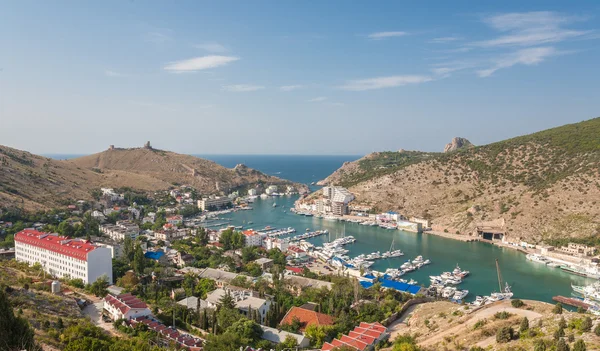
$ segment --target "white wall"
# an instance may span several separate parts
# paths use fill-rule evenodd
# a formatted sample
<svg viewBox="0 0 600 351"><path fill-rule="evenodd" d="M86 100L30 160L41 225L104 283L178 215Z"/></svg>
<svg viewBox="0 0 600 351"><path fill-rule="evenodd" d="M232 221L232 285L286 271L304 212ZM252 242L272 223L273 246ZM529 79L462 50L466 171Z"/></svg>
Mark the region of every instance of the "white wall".
<svg viewBox="0 0 600 351"><path fill-rule="evenodd" d="M110 284L114 283L113 282L112 269L112 257L111 250L103 247L99 247L92 251L88 252L87 278L87 282L92 283L97 280L97 278L103 275L107 276Z"/></svg>

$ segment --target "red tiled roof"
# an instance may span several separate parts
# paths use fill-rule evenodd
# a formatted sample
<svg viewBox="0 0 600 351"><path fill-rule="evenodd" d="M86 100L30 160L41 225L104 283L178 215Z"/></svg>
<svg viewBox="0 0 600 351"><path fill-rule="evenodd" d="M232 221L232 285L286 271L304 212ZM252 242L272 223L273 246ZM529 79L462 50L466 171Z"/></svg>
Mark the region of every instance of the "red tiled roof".
<svg viewBox="0 0 600 351"><path fill-rule="evenodd" d="M301 274L303 273L303 269L299 267L286 266L286 270L288 270L297 274Z"/></svg>
<svg viewBox="0 0 600 351"><path fill-rule="evenodd" d="M379 323L369 323L361 322L354 330L349 332L348 335L344 335L339 339L335 339L330 343L325 343L321 350L324 351L329 351L336 347L343 346L349 346L360 351L366 350L368 346L373 345L376 341L380 339L381 335L387 331L387 328Z"/></svg>
<svg viewBox="0 0 600 351"><path fill-rule="evenodd" d="M288 249L288 251L291 251L297 253L303 253L306 252L302 249L298 247L294 246L289 246Z"/></svg>
<svg viewBox="0 0 600 351"><path fill-rule="evenodd" d="M183 346L188 349L193 350L201 350L203 340L192 336L187 334L182 334L178 331L168 327L145 316L140 316L142 317L137 317L131 320L134 323L143 323L147 325L150 329L161 334L165 337Z"/></svg>
<svg viewBox="0 0 600 351"><path fill-rule="evenodd" d="M251 236L258 235L258 232L254 231L256 230L248 229L250 230L246 230L242 232L245 236Z"/></svg>
<svg viewBox="0 0 600 351"><path fill-rule="evenodd" d="M148 307L145 303L129 293L124 294L116 296L109 294L104 298L106 302L118 309L124 314L128 312L129 310L134 309L143 309Z"/></svg>
<svg viewBox="0 0 600 351"><path fill-rule="evenodd" d="M15 234L14 240L18 242L34 246L68 256L77 259L87 261L87 253L96 249L96 246L86 241L78 239L69 239L69 237L64 236L60 236L57 234L46 233L31 229L26 229Z"/></svg>
<svg viewBox="0 0 600 351"><path fill-rule="evenodd" d="M300 331L304 331L309 325L333 325L334 321L332 317L326 314L320 313L313 311L294 306L288 311L282 320L280 324L292 324L295 317L299 320L301 324Z"/></svg>

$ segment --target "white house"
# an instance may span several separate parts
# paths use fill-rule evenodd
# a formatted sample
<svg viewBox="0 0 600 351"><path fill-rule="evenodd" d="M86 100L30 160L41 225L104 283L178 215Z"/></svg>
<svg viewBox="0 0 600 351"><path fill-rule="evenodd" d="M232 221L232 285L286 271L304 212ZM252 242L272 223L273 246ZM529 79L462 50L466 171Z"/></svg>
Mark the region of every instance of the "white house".
<svg viewBox="0 0 600 351"><path fill-rule="evenodd" d="M236 308L244 315L248 314L249 309L251 309L258 313L261 317L261 324L264 324L266 315L270 308L271 301L252 296L252 292L248 290L226 289L219 288L211 292L207 295L206 301L208 308L217 308L223 296L230 294L234 300Z"/></svg>
<svg viewBox="0 0 600 351"><path fill-rule="evenodd" d="M131 320L129 319L145 316L149 316L152 314L146 303L145 303L129 293L116 295L107 294L103 301L103 307L108 313L113 321L120 319Z"/></svg>

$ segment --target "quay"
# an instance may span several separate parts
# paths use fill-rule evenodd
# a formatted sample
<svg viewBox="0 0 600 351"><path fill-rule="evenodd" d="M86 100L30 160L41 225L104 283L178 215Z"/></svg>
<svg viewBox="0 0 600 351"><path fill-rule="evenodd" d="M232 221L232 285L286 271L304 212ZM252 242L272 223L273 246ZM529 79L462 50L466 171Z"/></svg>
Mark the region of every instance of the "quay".
<svg viewBox="0 0 600 351"><path fill-rule="evenodd" d="M436 231L423 231L423 234L427 234L434 235L450 239L466 242L472 242L481 241L492 242L490 241L484 240L478 237L475 237L466 235L447 233Z"/></svg>
<svg viewBox="0 0 600 351"><path fill-rule="evenodd" d="M558 295L560 296L555 296L551 299L566 305L585 308L586 310L591 306L579 299L566 297L562 296Z"/></svg>

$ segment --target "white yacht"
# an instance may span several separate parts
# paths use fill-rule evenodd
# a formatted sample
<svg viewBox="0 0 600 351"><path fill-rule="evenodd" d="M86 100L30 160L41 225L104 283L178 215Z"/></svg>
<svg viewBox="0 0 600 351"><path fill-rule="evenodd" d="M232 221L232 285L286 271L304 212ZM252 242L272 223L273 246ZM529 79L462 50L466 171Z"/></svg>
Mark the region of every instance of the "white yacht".
<svg viewBox="0 0 600 351"><path fill-rule="evenodd" d="M487 300L487 298L482 296L476 296L476 297L475 301L471 303L472 305L477 307L481 306L485 304Z"/></svg>
<svg viewBox="0 0 600 351"><path fill-rule="evenodd" d="M467 290L456 290L456 291L453 297L453 300L461 301L462 300L468 295L469 291Z"/></svg>
<svg viewBox="0 0 600 351"><path fill-rule="evenodd" d="M527 254L526 256L527 260L534 262L545 264L547 264L549 263L547 258L541 255L535 254Z"/></svg>
<svg viewBox="0 0 600 351"><path fill-rule="evenodd" d="M452 287L445 287L442 291L442 297L445 298L449 298L453 297L456 291L456 288Z"/></svg>
<svg viewBox="0 0 600 351"><path fill-rule="evenodd" d="M503 292L495 293L497 292L492 293L488 299L493 302L498 301L511 299L513 296L513 294L507 282Z"/></svg>
<svg viewBox="0 0 600 351"><path fill-rule="evenodd" d="M595 301L600 302L600 282L595 282L595 283L585 286L581 286L571 285L574 292L588 299L590 299Z"/></svg>
<svg viewBox="0 0 600 351"><path fill-rule="evenodd" d="M424 261L423 256L420 255L416 257L412 262L413 264L422 263Z"/></svg>
<svg viewBox="0 0 600 351"><path fill-rule="evenodd" d="M455 269L454 269L452 273L453 275L462 279L463 278L470 274L470 272L465 270L461 270L457 263L457 265Z"/></svg>

